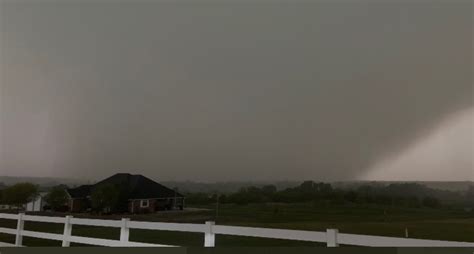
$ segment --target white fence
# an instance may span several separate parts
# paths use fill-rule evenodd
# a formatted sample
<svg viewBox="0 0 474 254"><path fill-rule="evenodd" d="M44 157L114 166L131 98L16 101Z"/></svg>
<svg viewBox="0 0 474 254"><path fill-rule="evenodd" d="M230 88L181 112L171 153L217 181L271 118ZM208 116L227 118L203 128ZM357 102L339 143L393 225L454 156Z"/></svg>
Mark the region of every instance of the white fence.
<svg viewBox="0 0 474 254"><path fill-rule="evenodd" d="M35 216L22 214L4 214L0 213L0 219L8 219L17 221L17 229L0 227L0 233L11 234L16 236L14 245L0 242L0 246L23 246L23 236L61 241L63 247L69 247L71 242L93 245L116 247L178 247L176 246L146 243L129 241L130 229L139 229L173 231L201 233L204 234L204 247L215 247L215 235L228 235L293 240L326 243L328 247L336 247L340 244L347 245L381 247L474 247L474 242L465 242L443 241L403 238L347 234L339 233L337 229L329 229L325 232L261 228L215 225L213 221L202 224L168 223L133 221L125 218L121 220L106 220L73 218L72 216L60 217ZM73 225L79 225L109 227L120 228L120 240L113 240L74 236L72 233ZM63 234L56 234L24 230L24 224L29 221L64 224L64 230Z"/></svg>

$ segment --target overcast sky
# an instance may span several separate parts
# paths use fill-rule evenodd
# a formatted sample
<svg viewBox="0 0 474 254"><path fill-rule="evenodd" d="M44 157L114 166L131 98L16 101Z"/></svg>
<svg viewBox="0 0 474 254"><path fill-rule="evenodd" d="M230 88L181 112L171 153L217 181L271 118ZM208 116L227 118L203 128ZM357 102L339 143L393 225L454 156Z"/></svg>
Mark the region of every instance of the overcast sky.
<svg viewBox="0 0 474 254"><path fill-rule="evenodd" d="M290 1L119 1L0 1L0 175L66 177L97 179L119 172L141 173L156 179L212 181L237 180L342 180L365 179L390 180L474 180L473 151L473 38L472 1Z"/></svg>

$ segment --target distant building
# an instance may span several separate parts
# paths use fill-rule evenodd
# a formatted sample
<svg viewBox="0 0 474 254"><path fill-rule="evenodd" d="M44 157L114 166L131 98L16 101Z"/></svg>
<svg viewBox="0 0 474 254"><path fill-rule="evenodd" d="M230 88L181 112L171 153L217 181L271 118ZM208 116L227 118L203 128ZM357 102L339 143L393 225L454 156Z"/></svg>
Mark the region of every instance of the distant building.
<svg viewBox="0 0 474 254"><path fill-rule="evenodd" d="M22 205L19 207L14 205L0 204L0 210L14 210L18 209L23 210L27 212L37 212L44 211L47 206L48 208L48 205L44 198L45 197L47 193L45 192L41 192L35 199L27 203Z"/></svg>
<svg viewBox="0 0 474 254"><path fill-rule="evenodd" d="M41 192L34 200L30 202L25 205L25 211L30 212L37 212L44 211L45 209L48 205L44 198L47 194L47 192Z"/></svg>
<svg viewBox="0 0 474 254"><path fill-rule="evenodd" d="M1 204L0 202L0 210L12 210L17 209L24 210L28 212L36 212L43 211L45 207L47 204L44 199L45 195L46 196L47 192L40 192L38 196L33 200L32 201L25 204L23 204L19 207L15 205ZM0 199L1 197L1 191L6 187L0 183L0 184Z"/></svg>
<svg viewBox="0 0 474 254"><path fill-rule="evenodd" d="M118 212L141 213L151 213L159 211L176 209L181 210L184 208L184 196L176 191L166 187L148 178L141 175L136 175L121 173L112 176L93 185L83 185L76 188L66 189L69 197L68 207L71 212L84 212L90 210L91 206L91 195L96 188L106 185L112 185L117 189L119 198L117 207L112 210Z"/></svg>

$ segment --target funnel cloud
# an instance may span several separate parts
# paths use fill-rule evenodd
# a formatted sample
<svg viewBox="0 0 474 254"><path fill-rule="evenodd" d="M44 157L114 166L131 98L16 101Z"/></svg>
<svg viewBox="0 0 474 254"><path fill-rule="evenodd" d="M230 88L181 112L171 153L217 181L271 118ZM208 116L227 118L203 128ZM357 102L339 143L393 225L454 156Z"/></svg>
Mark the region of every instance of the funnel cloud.
<svg viewBox="0 0 474 254"><path fill-rule="evenodd" d="M452 141L465 140L464 145L452 145L449 152L429 151L429 146L420 145L447 120L472 109L473 34L472 1L324 1L287 3L224 1L146 1L114 3L107 1L0 1L0 175L27 176L51 176L98 179L120 172L140 173L161 180L223 181L228 180L344 180L363 179L396 180L400 179L443 180L446 175L431 172L449 172L449 180L473 180L472 125ZM424 150L400 164L393 162L414 150ZM450 162L431 168L430 159L436 160L441 156Z"/></svg>

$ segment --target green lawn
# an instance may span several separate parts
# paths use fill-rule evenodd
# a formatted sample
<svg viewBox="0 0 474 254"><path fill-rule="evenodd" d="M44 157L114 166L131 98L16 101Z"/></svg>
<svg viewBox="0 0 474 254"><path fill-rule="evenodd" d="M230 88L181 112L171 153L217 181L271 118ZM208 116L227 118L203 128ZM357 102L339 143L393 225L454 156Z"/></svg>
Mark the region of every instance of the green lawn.
<svg viewBox="0 0 474 254"><path fill-rule="evenodd" d="M465 241L474 242L474 214L458 210L436 209L413 209L370 207L329 206L314 204L254 204L250 205L219 205L219 218L215 218L214 206L201 206L210 210L186 212L172 212L149 215L125 216L103 216L99 218L108 219L118 219L122 217L128 217L133 220L195 223L203 223L207 220L215 220L217 224L277 228L324 231L328 228L337 228L340 232L349 233L387 236L404 237L406 227L409 232L409 237L439 240ZM134 241L185 246L203 246L203 234L132 229L129 240ZM244 237L225 236L217 235L216 240L216 246L316 246L325 244L304 242ZM73 226L73 235L112 239L119 239L119 229L113 228L82 226ZM28 230L63 234L63 226L58 224L26 222L24 228ZM24 245L31 246L58 246L61 242L29 238L24 238ZM0 220L0 227L16 228L15 221L7 220ZM0 234L0 241L7 242L14 242L14 236ZM86 215L73 215L78 218Z"/></svg>

